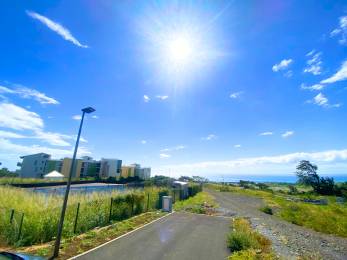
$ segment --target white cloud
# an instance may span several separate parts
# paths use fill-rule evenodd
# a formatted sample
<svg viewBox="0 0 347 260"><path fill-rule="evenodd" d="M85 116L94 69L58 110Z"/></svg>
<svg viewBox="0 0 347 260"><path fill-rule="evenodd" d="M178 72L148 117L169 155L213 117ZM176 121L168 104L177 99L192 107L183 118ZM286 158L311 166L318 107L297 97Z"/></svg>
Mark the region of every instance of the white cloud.
<svg viewBox="0 0 347 260"><path fill-rule="evenodd" d="M287 138L293 135L294 135L294 131L288 131L284 132L281 136L284 138Z"/></svg>
<svg viewBox="0 0 347 260"><path fill-rule="evenodd" d="M0 138L4 138L17 139L26 138L26 136L12 132L0 130Z"/></svg>
<svg viewBox="0 0 347 260"><path fill-rule="evenodd" d="M82 116L80 115L76 115L72 116L72 119L75 120L81 120L82 118Z"/></svg>
<svg viewBox="0 0 347 260"><path fill-rule="evenodd" d="M166 159L171 157L171 155L164 153L160 153L159 157L162 159Z"/></svg>
<svg viewBox="0 0 347 260"><path fill-rule="evenodd" d="M161 100L165 100L168 99L169 96L165 95L158 95L155 97Z"/></svg>
<svg viewBox="0 0 347 260"><path fill-rule="evenodd" d="M283 59L280 63L273 65L272 69L274 72L278 72L278 71L287 69L289 66L289 65L293 63L293 60L291 59Z"/></svg>
<svg viewBox="0 0 347 260"><path fill-rule="evenodd" d="M9 140L2 138L0 138L0 152L2 152L6 154L9 153L14 153L19 156L24 155L44 152L50 154L54 157L58 158L66 156L70 156L71 157L73 152L73 148L69 149L60 149L52 148L44 146L36 145L29 145L27 146L13 143ZM79 147L78 154L78 156L87 155L91 154L90 150L89 152L85 147Z"/></svg>
<svg viewBox="0 0 347 260"><path fill-rule="evenodd" d="M40 116L34 112L29 111L21 107L15 105L11 103L0 103L0 126L17 130L38 130L43 129L44 123Z"/></svg>
<svg viewBox="0 0 347 260"><path fill-rule="evenodd" d="M334 83L340 81L346 80L347 78L347 60L344 60L340 68L335 74L328 78L321 81L320 83L323 84L329 84Z"/></svg>
<svg viewBox="0 0 347 260"><path fill-rule="evenodd" d="M262 136L266 136L273 135L273 132L267 131L268 132L263 132L258 135Z"/></svg>
<svg viewBox="0 0 347 260"><path fill-rule="evenodd" d="M241 145L240 144L236 144L235 143L234 148L241 148Z"/></svg>
<svg viewBox="0 0 347 260"><path fill-rule="evenodd" d="M332 104L334 105L329 104L329 100L328 99L324 94L320 93L319 93L311 100L307 101L308 103L312 103L322 107L329 108L335 107L336 108L341 106L341 104Z"/></svg>
<svg viewBox="0 0 347 260"><path fill-rule="evenodd" d="M39 21L45 25L50 29L55 32L66 40L71 42L75 45L79 47L86 48L89 46L81 44L71 33L68 29L65 28L60 24L44 16L32 11L26 11L27 15L34 19L35 19Z"/></svg>
<svg viewBox="0 0 347 260"><path fill-rule="evenodd" d="M147 144L147 141L145 140L141 140L141 144L144 144L142 145Z"/></svg>
<svg viewBox="0 0 347 260"><path fill-rule="evenodd" d="M237 92L231 93L229 97L233 99L235 99L240 98L240 97L243 93L243 91L241 91Z"/></svg>
<svg viewBox="0 0 347 260"><path fill-rule="evenodd" d="M300 88L304 90L310 90L312 91L317 90L321 90L325 88L326 86L322 84L315 84L310 86L304 85L306 84L301 84Z"/></svg>
<svg viewBox="0 0 347 260"><path fill-rule="evenodd" d="M144 102L149 102L150 100L149 96L145 95L143 96Z"/></svg>
<svg viewBox="0 0 347 260"><path fill-rule="evenodd" d="M299 152L287 154L271 156L250 157L231 160L219 161L207 161L185 164L166 165L161 167L160 169L153 169L154 173L157 170L163 172L167 171L167 169L171 169L174 176L186 175L190 176L194 175L207 176L212 176L218 174L226 174L231 177L234 174L252 175L256 174L261 175L268 174L266 175L291 174L295 169L295 164L301 160L309 160L316 164L330 166L342 161L347 161L347 149L343 150L330 150L318 152Z"/></svg>
<svg viewBox="0 0 347 260"><path fill-rule="evenodd" d="M319 75L322 73L322 69L321 52L315 52L315 50L314 50L310 52L305 56L311 57L310 58L307 62L306 61L307 65L304 69L304 73L310 73L314 75Z"/></svg>
<svg viewBox="0 0 347 260"><path fill-rule="evenodd" d="M66 141L66 139L71 140L69 139L74 139L74 138L68 135L61 134L57 133L40 131L36 131L35 134L34 138L42 140L42 141L54 146L62 146L62 147L66 146L70 146L70 143Z"/></svg>
<svg viewBox="0 0 347 260"><path fill-rule="evenodd" d="M347 16L343 16L339 18L339 27L333 30L330 34L331 37L335 37L340 36L339 42L342 46L343 45L347 44Z"/></svg>
<svg viewBox="0 0 347 260"><path fill-rule="evenodd" d="M100 118L96 115L92 115L91 118L96 119Z"/></svg>
<svg viewBox="0 0 347 260"><path fill-rule="evenodd" d="M214 134L209 134L208 136L200 138L203 140L208 141L212 140L217 139L217 136Z"/></svg>
<svg viewBox="0 0 347 260"><path fill-rule="evenodd" d="M169 148L161 149L160 152L168 152L182 150L186 148L186 146L182 145L177 145L177 146Z"/></svg>
<svg viewBox="0 0 347 260"><path fill-rule="evenodd" d="M9 87L0 86L0 93L7 94L12 94L20 96L21 98L30 99L32 98L41 104L52 104L56 105L60 103L56 99L46 96L46 94L40 92L34 89L31 89L23 86L17 85L15 85L16 87L12 89L8 88Z"/></svg>

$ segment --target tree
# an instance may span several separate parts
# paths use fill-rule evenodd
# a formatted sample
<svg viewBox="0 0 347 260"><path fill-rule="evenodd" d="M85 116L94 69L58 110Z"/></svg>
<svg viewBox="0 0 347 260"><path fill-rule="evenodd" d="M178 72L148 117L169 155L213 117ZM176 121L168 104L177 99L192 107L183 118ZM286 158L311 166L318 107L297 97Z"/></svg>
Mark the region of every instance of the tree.
<svg viewBox="0 0 347 260"><path fill-rule="evenodd" d="M320 177L317 173L318 167L315 165L306 160L301 160L303 161L300 161L296 168L296 173L299 180L298 182L307 185L311 186L316 193L324 195L331 195L335 194L335 186L334 179L329 177L323 178L325 177Z"/></svg>
<svg viewBox="0 0 347 260"><path fill-rule="evenodd" d="M301 161L300 161L296 168L296 173L299 180L298 181L299 183L312 186L312 184L319 184L320 179L318 174L317 173L318 167L307 160L303 160Z"/></svg>

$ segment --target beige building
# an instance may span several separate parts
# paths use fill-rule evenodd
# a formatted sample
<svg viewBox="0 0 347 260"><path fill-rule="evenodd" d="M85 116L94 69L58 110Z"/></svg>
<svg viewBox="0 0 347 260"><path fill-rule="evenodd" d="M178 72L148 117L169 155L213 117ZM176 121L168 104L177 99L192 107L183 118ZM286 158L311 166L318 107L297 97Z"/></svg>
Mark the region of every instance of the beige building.
<svg viewBox="0 0 347 260"><path fill-rule="evenodd" d="M70 176L69 175L70 170L71 166L72 160L71 158L64 158L63 161L61 171L61 173L66 177ZM80 159L77 159L76 162L76 166L74 171L72 175L72 178L80 178L81 169L82 167L82 162L84 162Z"/></svg>
<svg viewBox="0 0 347 260"><path fill-rule="evenodd" d="M134 177L135 175L135 167L133 166L122 166L121 171L121 177L123 178Z"/></svg>

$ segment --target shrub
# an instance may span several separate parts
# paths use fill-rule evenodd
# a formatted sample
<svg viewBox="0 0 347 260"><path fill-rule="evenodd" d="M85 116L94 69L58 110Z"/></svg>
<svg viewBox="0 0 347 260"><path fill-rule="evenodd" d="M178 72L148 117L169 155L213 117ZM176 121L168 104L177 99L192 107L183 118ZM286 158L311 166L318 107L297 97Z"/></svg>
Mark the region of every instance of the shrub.
<svg viewBox="0 0 347 260"><path fill-rule="evenodd" d="M272 208L268 206L263 206L265 207L260 208L261 211L267 214L272 215L273 215L273 213Z"/></svg>
<svg viewBox="0 0 347 260"><path fill-rule="evenodd" d="M231 252L239 251L244 250L255 247L255 248L259 247L256 240L248 233L237 231L233 231L235 232L231 232L228 236L227 245L229 249L230 247Z"/></svg>

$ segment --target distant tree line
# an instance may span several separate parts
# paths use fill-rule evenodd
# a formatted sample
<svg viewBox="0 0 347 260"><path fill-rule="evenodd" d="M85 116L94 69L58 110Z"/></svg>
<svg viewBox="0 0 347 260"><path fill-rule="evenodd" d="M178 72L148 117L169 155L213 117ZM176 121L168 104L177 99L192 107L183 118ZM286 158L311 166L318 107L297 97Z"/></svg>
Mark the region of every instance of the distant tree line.
<svg viewBox="0 0 347 260"><path fill-rule="evenodd" d="M6 167L0 169L0 177L18 177L18 174L15 172L8 170L8 168L4 168Z"/></svg>

